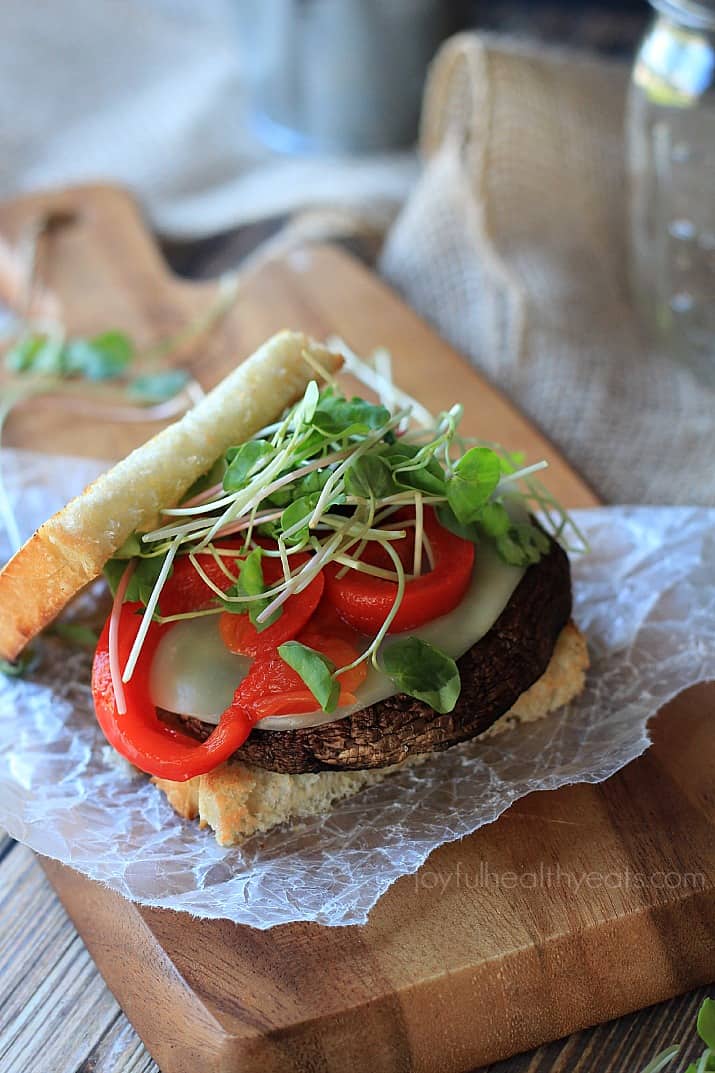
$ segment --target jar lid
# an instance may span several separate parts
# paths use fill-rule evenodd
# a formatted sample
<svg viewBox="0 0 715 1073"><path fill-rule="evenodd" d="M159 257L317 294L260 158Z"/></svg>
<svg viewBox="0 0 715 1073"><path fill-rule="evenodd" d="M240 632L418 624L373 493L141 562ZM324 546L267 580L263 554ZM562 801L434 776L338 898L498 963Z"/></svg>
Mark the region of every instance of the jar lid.
<svg viewBox="0 0 715 1073"><path fill-rule="evenodd" d="M715 29L715 0L650 0L652 6L675 21L696 29Z"/></svg>

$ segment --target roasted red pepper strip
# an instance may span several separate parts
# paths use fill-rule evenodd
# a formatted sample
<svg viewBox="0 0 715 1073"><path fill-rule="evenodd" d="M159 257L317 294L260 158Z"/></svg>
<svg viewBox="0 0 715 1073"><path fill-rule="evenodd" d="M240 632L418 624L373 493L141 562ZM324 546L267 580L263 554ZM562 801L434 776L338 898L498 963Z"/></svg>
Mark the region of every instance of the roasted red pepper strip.
<svg viewBox="0 0 715 1073"><path fill-rule="evenodd" d="M246 677L236 691L235 700L254 713L257 720L269 716L314 712L318 710L315 698L297 673L284 662L278 653L270 651L253 662ZM297 640L323 654L339 668L352 662L358 654L356 646L343 638L326 636L310 629L310 622L307 630L298 634ZM367 667L364 662L340 676L340 687L339 705L349 705L355 702L354 692L366 677Z"/></svg>
<svg viewBox="0 0 715 1073"><path fill-rule="evenodd" d="M203 744L159 719L151 698L149 685L151 664L160 640L172 624L151 623L131 681L124 686L127 712L119 715L112 685L108 646L109 622L105 626L95 654L92 683L97 718L109 742L126 758L146 773L181 782L212 770L234 753L247 738L255 722L267 715L316 711L315 699L301 680L276 654L277 645L298 635L318 605L324 584L321 574L304 592L286 602L287 609L275 625L283 624L279 633L273 626L259 634L252 626L245 634L258 657L211 736ZM179 614L208 606L216 596L197 573L187 556L176 561L174 570L161 595L162 614ZM339 665L351 662L358 652L347 640L343 626L341 637L330 636L335 623L333 609L327 608L303 641L323 651ZM118 630L120 666L125 665L141 622L141 604L128 602L122 606ZM207 575L224 592L232 583L210 554L201 554L198 561ZM348 672L342 685L340 703L349 704L355 701L351 692L364 677L364 667ZM264 562L264 578L269 585L280 577L281 561L269 557ZM250 623L247 616L226 614L229 625ZM308 555L293 558L294 567L308 562ZM225 560L233 574L237 564L230 558ZM242 546L227 542L223 545L234 548Z"/></svg>
<svg viewBox="0 0 715 1073"><path fill-rule="evenodd" d="M201 743L161 721L158 717L150 696L149 675L152 659L163 633L171 627L153 623L149 630L131 681L124 686L127 710L122 716L118 713L111 677L108 642L109 626L107 622L100 638L93 663L92 688L98 721L108 740L118 752L140 769L152 775L180 782L212 770L234 753L247 738L253 726L254 717L235 700L224 712L216 729L205 742ZM121 665L125 665L141 621L141 604L127 603L122 606L119 627L119 652Z"/></svg>
<svg viewBox="0 0 715 1073"><path fill-rule="evenodd" d="M303 591L288 598L282 606L282 611L276 622L260 631L252 624L248 615L229 612L222 614L219 625L222 638L227 648L235 653L256 658L268 650L274 650L285 641L293 639L308 622L315 611L323 594L324 582L322 571ZM283 576L281 559L273 557L262 559L264 581L267 587L273 587ZM309 561L309 555L299 554L290 557L291 570L296 570Z"/></svg>
<svg viewBox="0 0 715 1073"><path fill-rule="evenodd" d="M397 633L416 628L454 609L460 602L470 583L474 560L474 544L450 532L440 524L431 508L424 510L424 531L430 543L435 562L432 570L406 583L403 600L388 632ZM341 618L357 631L374 636L379 630L394 604L397 593L397 583L354 570L348 570L340 578L341 566L331 562L325 568L325 594ZM398 554L405 551L399 547L403 541L396 541ZM392 527L400 524L390 519ZM405 547L411 546L405 537Z"/></svg>

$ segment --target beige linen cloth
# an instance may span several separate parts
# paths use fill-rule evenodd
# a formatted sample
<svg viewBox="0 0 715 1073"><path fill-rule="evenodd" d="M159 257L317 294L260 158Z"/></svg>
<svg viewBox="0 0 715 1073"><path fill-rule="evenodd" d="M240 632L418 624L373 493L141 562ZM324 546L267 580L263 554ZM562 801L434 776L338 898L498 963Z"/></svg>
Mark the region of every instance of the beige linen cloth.
<svg viewBox="0 0 715 1073"><path fill-rule="evenodd" d="M381 271L425 317L536 422L606 501L715 505L715 392L677 362L656 354L642 337L628 291L626 209L623 126L627 73L624 67L557 54L535 53L464 34L446 43L433 65L426 90L421 139L423 174L388 236L380 264Z"/></svg>

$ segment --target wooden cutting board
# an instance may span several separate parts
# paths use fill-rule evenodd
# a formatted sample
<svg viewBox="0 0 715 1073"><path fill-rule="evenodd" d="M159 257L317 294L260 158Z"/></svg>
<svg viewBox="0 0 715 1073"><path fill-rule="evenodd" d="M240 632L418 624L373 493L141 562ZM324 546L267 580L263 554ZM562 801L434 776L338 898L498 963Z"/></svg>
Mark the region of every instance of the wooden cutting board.
<svg viewBox="0 0 715 1073"><path fill-rule="evenodd" d="M372 1071L425 1073L467 1070L711 981L715 964L715 855L712 746L713 687L702 686L683 695L653 722L654 747L607 783L532 794L475 835L436 851L417 875L399 880L378 903L367 926L333 929L302 923L264 931L137 907L54 861L43 866L110 986L164 1073L267 1073ZM375 277L342 253L326 247L301 250L244 278L235 308L190 362L203 386L210 386L274 330L290 325L322 337L335 331L359 352L384 344L393 352L396 380L436 411L459 399L465 406L468 430L552 461L547 482L569 506L592 505L596 498L547 440ZM118 190L94 187L23 199L0 208L0 237L12 244L26 225L47 209L66 211L71 219L45 241L41 276L60 303L73 335L119 327L147 344L180 328L213 300L215 284L186 283L170 276L131 201ZM152 432L154 428L85 421L37 401L9 420L8 443L59 452L117 458Z"/></svg>

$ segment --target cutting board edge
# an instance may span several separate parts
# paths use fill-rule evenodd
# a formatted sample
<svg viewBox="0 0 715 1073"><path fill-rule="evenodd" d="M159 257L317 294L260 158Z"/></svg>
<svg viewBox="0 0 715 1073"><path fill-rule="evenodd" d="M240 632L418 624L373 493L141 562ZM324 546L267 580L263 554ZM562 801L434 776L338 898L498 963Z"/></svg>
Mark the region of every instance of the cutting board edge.
<svg viewBox="0 0 715 1073"><path fill-rule="evenodd" d="M268 1028L239 1033L224 1026L182 976L162 949L162 962L152 979L153 984L182 993L172 994L172 1001L190 1002L192 1039L202 1045L199 1052L192 1045L178 1050L175 1036L150 1051L161 1066L166 1045L171 1049L172 1073L191 1073L198 1053L207 1073L241 1069L241 1073L267 1073L274 1069L290 1073L286 1055L318 1041L330 1048L333 1033L344 1039L352 1021L356 1034L367 1010L384 1012L388 1024L398 999L401 1019L409 1021L412 1005L417 1017L426 1004L453 1003L455 987L464 984L469 992L490 984L491 961L442 974L439 986L445 994L435 993L435 977L394 989L343 1010L338 1027L333 1012ZM590 953L604 959L603 922L597 922L580 933L585 947L576 953L568 948L573 942L573 933L564 933L546 941L539 947L516 950L502 958L497 993L507 982L518 991L518 982L527 977L546 993L543 1004L530 1004L529 1017L520 1019L508 1044L499 1033L484 1033L466 1065L444 1067L453 1073L488 1065L562 1037L617 1018L712 982L715 944L701 947L701 957L686 977L633 973L629 983L640 985L628 994L622 985L615 999L610 989L591 1007L580 1005L581 1016L565 1017L552 998L560 984L567 983L571 991L593 992L585 958ZM41 866L121 1005L120 986L115 992L112 965L105 957L101 921L97 932L75 910L76 895L106 902L107 895L121 908L128 907L137 926L135 957L156 946L152 932L142 919L140 907L62 863L39 857ZM635 918L670 917L677 909L679 930L689 931L691 924L708 922L715 937L715 891L692 892L685 900L692 913L683 921L682 902L641 909L638 913L614 919L613 951L623 952L619 928L631 929ZM141 1026L147 1009L138 991L124 1007L133 1024ZM421 1055L410 1054L412 1073L421 1073L429 1068ZM583 979L573 972L574 966L563 953L583 966ZM487 1003L500 1001L499 993L476 996ZM466 1038L455 1040L462 1055L470 1042ZM550 972L550 961L562 968L559 976ZM208 1055L217 1062L214 1067L205 1063ZM513 1006L513 994L505 1000ZM385 1048L392 1043L388 1035Z"/></svg>

